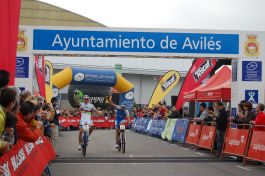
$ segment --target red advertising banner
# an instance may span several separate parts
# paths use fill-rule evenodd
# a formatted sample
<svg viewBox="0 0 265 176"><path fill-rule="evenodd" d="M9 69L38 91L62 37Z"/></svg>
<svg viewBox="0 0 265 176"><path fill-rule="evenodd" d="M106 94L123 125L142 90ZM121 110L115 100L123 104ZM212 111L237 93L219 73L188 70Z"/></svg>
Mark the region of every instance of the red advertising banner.
<svg viewBox="0 0 265 176"><path fill-rule="evenodd" d="M256 160L258 161L265 162L265 131L258 131L254 130L252 136L250 143L249 149L247 154L247 158L250 159Z"/></svg>
<svg viewBox="0 0 265 176"><path fill-rule="evenodd" d="M200 138L198 145L199 147L208 149L212 149L213 147L214 142L216 134L216 127L203 125L201 133Z"/></svg>
<svg viewBox="0 0 265 176"><path fill-rule="evenodd" d="M3 175L8 176L14 176L35 175L41 175L46 166L48 165L49 161L55 158L55 154L54 150L52 146L45 137L40 137L36 142L32 143L27 143L23 141L18 141L18 142L12 149L12 150L0 157L0 165L3 167L4 173Z"/></svg>
<svg viewBox="0 0 265 176"><path fill-rule="evenodd" d="M40 91L40 95L43 97L46 97L45 88L45 73L44 60L44 56L35 56L35 70L38 86Z"/></svg>
<svg viewBox="0 0 265 176"><path fill-rule="evenodd" d="M187 136L186 135L186 139L185 142L189 144L197 145L198 143L201 131L201 125L194 124L190 124Z"/></svg>
<svg viewBox="0 0 265 176"><path fill-rule="evenodd" d="M216 64L216 59L211 59L199 58L195 60L186 77L183 83L180 91L178 97L176 104L176 107L178 110L181 109L181 108L184 103L184 92L188 92L194 89L200 85L201 85L201 83L209 74L215 66Z"/></svg>
<svg viewBox="0 0 265 176"><path fill-rule="evenodd" d="M1 0L0 11L0 22L1 26L0 31L0 56L1 60L0 69L3 69L11 73L10 80L10 85L14 85L15 76L16 62L16 53L18 38L18 30L20 11L20 5L21 1L19 0Z"/></svg>
<svg viewBox="0 0 265 176"><path fill-rule="evenodd" d="M231 154L239 156L245 156L245 153L248 142L249 133L249 129L244 129L228 128L223 149L223 153Z"/></svg>

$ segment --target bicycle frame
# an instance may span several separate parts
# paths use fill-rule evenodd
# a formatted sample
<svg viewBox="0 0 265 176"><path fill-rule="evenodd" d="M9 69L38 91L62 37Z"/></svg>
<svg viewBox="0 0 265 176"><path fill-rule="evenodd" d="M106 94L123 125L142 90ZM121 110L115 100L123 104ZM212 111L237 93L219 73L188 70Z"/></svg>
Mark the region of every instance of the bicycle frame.
<svg viewBox="0 0 265 176"><path fill-rule="evenodd" d="M89 132L90 126L86 124L85 124L83 125L82 126L83 130L82 135L82 153L84 157L86 154L86 150L88 142Z"/></svg>

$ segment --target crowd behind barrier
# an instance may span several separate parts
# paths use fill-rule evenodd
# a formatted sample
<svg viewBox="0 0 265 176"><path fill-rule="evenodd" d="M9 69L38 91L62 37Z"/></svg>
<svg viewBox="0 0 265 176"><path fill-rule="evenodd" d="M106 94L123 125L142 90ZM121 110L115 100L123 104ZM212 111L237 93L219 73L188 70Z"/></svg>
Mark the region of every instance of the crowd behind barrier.
<svg viewBox="0 0 265 176"><path fill-rule="evenodd" d="M140 117L138 118L134 118L131 130L137 132L149 135L173 142L175 142L192 145L198 148L208 149L212 152L215 148L216 132L216 128L213 123L197 124L193 120L189 119L155 119L147 117L144 118ZM244 164L246 160L252 160L256 161L265 162L265 126L255 125L251 125L229 124L225 136L225 140L223 146L221 158L225 155L231 155L245 158L244 159ZM264 128L264 130L259 131L254 129L257 127ZM244 127L246 126L247 128L242 129L242 125Z"/></svg>

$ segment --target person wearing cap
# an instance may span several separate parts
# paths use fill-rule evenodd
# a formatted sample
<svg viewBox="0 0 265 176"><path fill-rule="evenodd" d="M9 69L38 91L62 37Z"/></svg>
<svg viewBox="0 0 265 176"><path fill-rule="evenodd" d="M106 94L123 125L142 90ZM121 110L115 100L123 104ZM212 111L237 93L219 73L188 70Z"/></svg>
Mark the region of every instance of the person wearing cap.
<svg viewBox="0 0 265 176"><path fill-rule="evenodd" d="M90 99L88 95L84 95L83 98L83 102L79 103L79 110L81 111L81 115L80 126L78 138L79 143L78 150L81 150L81 146L82 136L83 129L82 126L86 123L90 126L92 127L90 128L89 129L89 137L92 133L94 128L92 118L91 120L91 116L92 112L96 112L98 115L102 115L102 113L98 111L95 107L90 101Z"/></svg>
<svg viewBox="0 0 265 176"><path fill-rule="evenodd" d="M115 143L115 148L119 148L118 147L120 132L120 128L119 130L121 123L122 125L125 121L125 118L128 117L129 117L129 113L127 109L126 110L126 105L120 105L120 106L113 103L111 99L109 97L108 99L110 103L110 105L114 107L116 112L115 126L116 132L115 139L116 145Z"/></svg>

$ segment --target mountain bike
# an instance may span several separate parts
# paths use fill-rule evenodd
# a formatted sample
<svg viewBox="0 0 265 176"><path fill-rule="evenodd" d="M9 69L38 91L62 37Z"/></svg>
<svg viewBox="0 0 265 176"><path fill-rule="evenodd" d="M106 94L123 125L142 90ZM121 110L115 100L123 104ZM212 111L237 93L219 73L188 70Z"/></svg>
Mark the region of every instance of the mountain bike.
<svg viewBox="0 0 265 176"><path fill-rule="evenodd" d="M126 126L123 124L121 124L120 127L120 137L119 142L118 146L119 144L118 150L121 151L123 152L121 153L125 153L126 140L125 139L125 132Z"/></svg>
<svg viewBox="0 0 265 176"><path fill-rule="evenodd" d="M86 155L86 151L88 144L89 131L90 127L86 122L82 127L83 128L82 139L81 145L82 151L82 155L84 156Z"/></svg>

